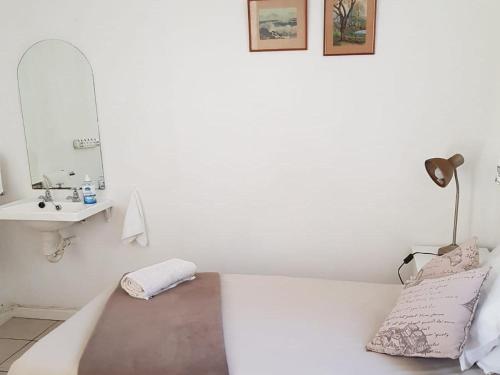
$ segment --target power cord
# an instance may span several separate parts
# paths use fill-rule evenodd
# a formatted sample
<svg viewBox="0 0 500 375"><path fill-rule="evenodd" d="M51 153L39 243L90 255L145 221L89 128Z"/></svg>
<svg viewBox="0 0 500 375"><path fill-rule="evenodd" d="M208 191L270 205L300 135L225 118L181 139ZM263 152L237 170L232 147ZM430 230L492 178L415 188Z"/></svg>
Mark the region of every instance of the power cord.
<svg viewBox="0 0 500 375"><path fill-rule="evenodd" d="M408 255L408 256L404 258L403 263L399 266L398 271L397 269L399 279L402 285L403 284L404 284L403 280L401 276L401 270L403 266L409 263L414 259L414 255L421 254L425 255L429 255L440 256L439 254L427 252L415 252Z"/></svg>

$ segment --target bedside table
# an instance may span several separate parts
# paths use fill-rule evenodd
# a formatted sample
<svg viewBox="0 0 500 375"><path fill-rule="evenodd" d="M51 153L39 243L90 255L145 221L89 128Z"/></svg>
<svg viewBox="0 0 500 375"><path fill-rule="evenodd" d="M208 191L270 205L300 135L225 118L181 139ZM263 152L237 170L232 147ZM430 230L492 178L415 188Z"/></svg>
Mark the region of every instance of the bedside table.
<svg viewBox="0 0 500 375"><path fill-rule="evenodd" d="M424 254L414 254L414 260L408 265L411 270L409 275L416 275L425 264L436 256ZM418 252L429 252L437 254L439 246L434 246L418 245L411 248L411 253ZM480 265L483 265L489 256L490 252L487 248L479 248L480 260Z"/></svg>

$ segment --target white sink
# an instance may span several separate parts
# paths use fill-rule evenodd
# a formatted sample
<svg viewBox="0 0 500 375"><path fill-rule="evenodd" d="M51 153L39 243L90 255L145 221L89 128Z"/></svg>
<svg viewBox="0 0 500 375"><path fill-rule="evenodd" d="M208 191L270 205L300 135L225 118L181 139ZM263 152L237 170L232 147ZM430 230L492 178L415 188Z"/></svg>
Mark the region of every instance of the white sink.
<svg viewBox="0 0 500 375"><path fill-rule="evenodd" d="M104 200L92 205L86 205L80 202L47 202L44 208L39 207L40 200L35 200L30 199L17 201L4 205L0 206L0 220L5 220L22 221L22 223L40 231L55 231L69 226L76 222L84 220L102 211L109 210L112 206L112 202L108 200ZM62 208L57 211L56 206Z"/></svg>
<svg viewBox="0 0 500 375"><path fill-rule="evenodd" d="M103 211L108 221L113 202L109 200L104 200L92 205L86 205L80 202L60 201L45 203L45 207L41 208L39 206L40 200L28 199L24 199L0 206L0 220L18 221L22 224L30 227L42 233L42 251L52 263L60 260L64 251L71 243L71 237L64 237L59 231L70 226L75 223L80 222Z"/></svg>

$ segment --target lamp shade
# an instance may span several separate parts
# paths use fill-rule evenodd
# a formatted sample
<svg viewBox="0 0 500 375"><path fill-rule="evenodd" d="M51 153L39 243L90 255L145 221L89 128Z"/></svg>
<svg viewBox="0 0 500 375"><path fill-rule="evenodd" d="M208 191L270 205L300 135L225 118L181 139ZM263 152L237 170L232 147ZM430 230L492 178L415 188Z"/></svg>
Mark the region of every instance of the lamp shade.
<svg viewBox="0 0 500 375"><path fill-rule="evenodd" d="M464 163L464 157L460 154L456 154L448 159L440 158L435 158L429 159L425 161L425 167L429 175L434 182L439 186L443 188L447 186L450 182L453 177L455 170Z"/></svg>

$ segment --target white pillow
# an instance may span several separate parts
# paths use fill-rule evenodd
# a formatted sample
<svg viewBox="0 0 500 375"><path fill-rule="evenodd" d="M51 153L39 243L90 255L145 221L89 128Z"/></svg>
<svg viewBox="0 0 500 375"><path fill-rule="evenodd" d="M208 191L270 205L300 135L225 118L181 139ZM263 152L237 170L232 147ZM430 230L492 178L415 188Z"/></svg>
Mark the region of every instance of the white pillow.
<svg viewBox="0 0 500 375"><path fill-rule="evenodd" d="M491 254L485 265L492 267L488 278L483 285L475 317L470 330L468 339L465 345L464 350L460 358L460 362L462 370L466 370L473 366L476 362L486 357L496 346L500 344L500 245Z"/></svg>
<svg viewBox="0 0 500 375"><path fill-rule="evenodd" d="M477 363L479 367L483 370L485 374L499 374L500 372L500 347L497 347L484 358L479 361Z"/></svg>

